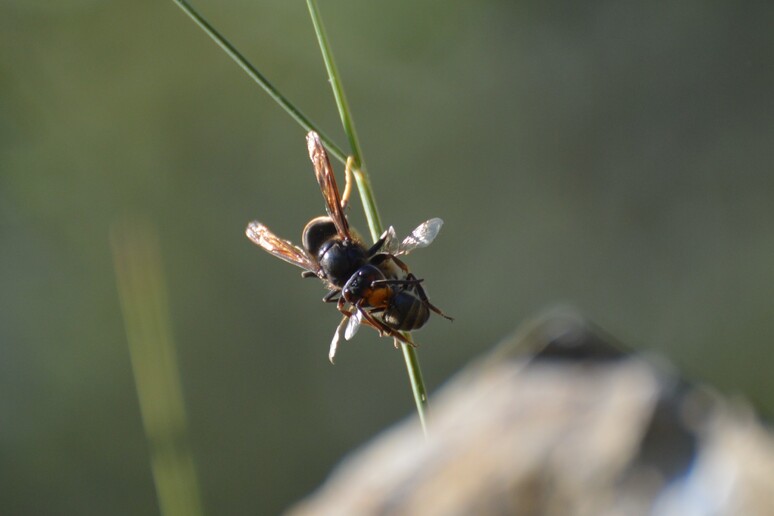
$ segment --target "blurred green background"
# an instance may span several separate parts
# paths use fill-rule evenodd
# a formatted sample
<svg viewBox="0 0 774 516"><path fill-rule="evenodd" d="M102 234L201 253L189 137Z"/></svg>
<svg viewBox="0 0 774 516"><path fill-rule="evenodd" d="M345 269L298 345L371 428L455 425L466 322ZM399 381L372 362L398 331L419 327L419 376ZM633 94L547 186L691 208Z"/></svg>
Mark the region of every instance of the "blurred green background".
<svg viewBox="0 0 774 516"><path fill-rule="evenodd" d="M341 347L336 367L327 363L327 347L339 317L320 301L324 289L252 245L242 234L248 220L259 219L281 235L299 241L301 227L324 209L305 149L303 132L170 1L0 1L0 300L0 511L4 514L155 514L158 510L113 269L109 229L128 216L149 220L159 237L190 432L204 503L210 514L273 514L316 487L343 454L414 410L401 354L366 330ZM427 387L435 389L456 370L545 307L570 302L632 347L664 353L689 376L751 399L764 414L774 414L774 318L774 151L774 2L690 2L321 1L321 8L345 83L384 221L404 234L420 222L438 215L447 222L436 243L409 258L437 305L457 318L452 324L435 317L417 336ZM195 5L295 102L340 143L345 142L304 1L198 0ZM351 219L366 231L356 200Z"/></svg>

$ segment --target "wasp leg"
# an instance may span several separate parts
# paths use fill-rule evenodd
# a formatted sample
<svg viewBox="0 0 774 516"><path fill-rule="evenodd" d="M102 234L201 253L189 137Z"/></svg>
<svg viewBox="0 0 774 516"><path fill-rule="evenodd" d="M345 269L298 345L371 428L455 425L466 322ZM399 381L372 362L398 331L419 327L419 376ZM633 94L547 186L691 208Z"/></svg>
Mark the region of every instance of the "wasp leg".
<svg viewBox="0 0 774 516"><path fill-rule="evenodd" d="M361 310L364 320L371 324L378 331L380 336L388 335L404 343L413 347L418 347L415 343L410 341L399 332L388 326L383 322L375 318L372 314L373 310Z"/></svg>
<svg viewBox="0 0 774 516"><path fill-rule="evenodd" d="M337 308L341 313L347 317L351 317L354 313L354 311L350 310L345 307L346 302L344 298L342 297L337 299Z"/></svg>
<svg viewBox="0 0 774 516"><path fill-rule="evenodd" d="M425 291L419 283L416 283L414 286L415 291L423 303L432 311L448 320L453 321L453 318L447 315L442 311L430 302L427 295ZM408 273L407 280L412 279L416 279L412 273Z"/></svg>
<svg viewBox="0 0 774 516"><path fill-rule="evenodd" d="M408 276L412 276L414 275L409 272L409 269L407 265L402 261L396 257L392 255L389 255L397 266L400 267L403 272L407 273Z"/></svg>
<svg viewBox="0 0 774 516"><path fill-rule="evenodd" d="M343 297L338 299L337 304L337 309L344 315L346 319L354 315L354 310L359 310L362 314L364 323L374 328L379 333L379 337L388 335L404 343L413 347L417 347L417 344L408 340L399 332L391 328L381 321L375 318L372 314L384 311L384 307L367 310L362 307L363 300L358 301L353 307L353 309L346 308L346 302Z"/></svg>
<svg viewBox="0 0 774 516"><path fill-rule="evenodd" d="M305 271L301 273L302 278L306 278L319 277L314 272L310 271Z"/></svg>
<svg viewBox="0 0 774 516"><path fill-rule="evenodd" d="M332 290L327 293L322 299L323 302L329 303L333 302L337 302L339 299L336 298L336 296L341 294L341 290L339 289L335 289L337 290Z"/></svg>
<svg viewBox="0 0 774 516"><path fill-rule="evenodd" d="M366 254L370 259L370 264L377 265L381 263L386 259L392 256L388 254L379 254L379 250L381 249L385 242L387 236L383 236L376 241L367 251Z"/></svg>
<svg viewBox="0 0 774 516"><path fill-rule="evenodd" d="M385 239L381 237L368 251L368 256L371 256L371 259L369 260L369 264L377 266L384 262L384 261L392 256L388 254L384 253L377 253L383 244Z"/></svg>
<svg viewBox="0 0 774 516"><path fill-rule="evenodd" d="M340 298L336 308L347 318L352 317L357 309L359 311L364 315L362 322L378 331L381 337L382 335L381 328L376 324L373 323L374 319L368 317L366 312L360 304L353 305L353 309L348 309L345 307L346 301L342 298ZM384 310L384 308L380 308L376 309L371 309L370 312L379 312Z"/></svg>
<svg viewBox="0 0 774 516"><path fill-rule="evenodd" d="M345 169L345 186L344 191L341 198L341 207L343 211L347 208L350 195L351 195L353 179L353 174L352 169L354 165L354 157L350 155L347 159Z"/></svg>

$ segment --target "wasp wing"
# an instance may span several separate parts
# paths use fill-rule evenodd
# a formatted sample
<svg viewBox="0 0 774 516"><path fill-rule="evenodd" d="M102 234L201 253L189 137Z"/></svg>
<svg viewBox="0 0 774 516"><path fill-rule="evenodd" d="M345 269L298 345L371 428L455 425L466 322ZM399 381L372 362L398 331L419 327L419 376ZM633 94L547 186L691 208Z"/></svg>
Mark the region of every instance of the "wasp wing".
<svg viewBox="0 0 774 516"><path fill-rule="evenodd" d="M335 357L340 339L340 335L341 331L345 324L347 324L349 317L345 315L337 327L330 345L328 358L329 357L330 364L334 364Z"/></svg>
<svg viewBox="0 0 774 516"><path fill-rule="evenodd" d="M314 168L317 181L320 186L326 205L326 211L331 218L339 235L347 240L351 239L348 222L341 204L341 197L336 182L333 170L327 154L318 134L311 130L307 135L307 141L309 156Z"/></svg>
<svg viewBox="0 0 774 516"><path fill-rule="evenodd" d="M359 329L363 319L362 310L356 307L354 314L350 316L344 334L345 340L351 340Z"/></svg>
<svg viewBox="0 0 774 516"><path fill-rule="evenodd" d="M246 236L254 243L274 256L294 265L311 272L321 278L321 272L320 268L307 252L288 241L277 236L264 225L257 221L251 221L246 228Z"/></svg>
<svg viewBox="0 0 774 516"><path fill-rule="evenodd" d="M397 238L395 230L393 226L389 226L383 233L380 238L383 242L382 246L380 251L384 253L395 255L399 251L400 247L400 243Z"/></svg>
<svg viewBox="0 0 774 516"><path fill-rule="evenodd" d="M387 252L396 256L402 255L406 255L418 248L426 247L431 244L438 234L443 224L443 220L439 218L434 218L424 222L418 226L406 237L398 244L395 235L395 230L391 227L386 231L384 236L386 237L384 247Z"/></svg>

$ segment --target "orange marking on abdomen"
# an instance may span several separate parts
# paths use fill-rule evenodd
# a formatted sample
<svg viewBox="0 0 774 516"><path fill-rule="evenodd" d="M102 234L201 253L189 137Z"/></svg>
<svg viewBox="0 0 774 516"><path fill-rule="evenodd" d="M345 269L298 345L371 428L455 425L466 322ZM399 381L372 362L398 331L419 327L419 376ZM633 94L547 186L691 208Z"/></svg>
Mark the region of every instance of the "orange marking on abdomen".
<svg viewBox="0 0 774 516"><path fill-rule="evenodd" d="M387 305L391 292L389 287L381 287L379 288L372 289L367 298L368 304L372 307L382 307Z"/></svg>

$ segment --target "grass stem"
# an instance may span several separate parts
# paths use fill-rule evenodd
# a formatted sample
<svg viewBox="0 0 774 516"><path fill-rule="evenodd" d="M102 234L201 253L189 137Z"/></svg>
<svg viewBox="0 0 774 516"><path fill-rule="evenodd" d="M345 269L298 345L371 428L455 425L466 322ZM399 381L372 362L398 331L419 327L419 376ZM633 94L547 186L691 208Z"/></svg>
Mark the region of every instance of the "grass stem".
<svg viewBox="0 0 774 516"><path fill-rule="evenodd" d="M340 77L320 14L316 0L306 0L325 64L344 130L349 140L355 162L353 170L372 238L375 242L381 236L383 230L371 184L366 169L362 151ZM426 413L428 406L427 395L416 350L406 343L400 342L404 357L421 426L427 438ZM408 333L404 333L404 337L410 341L412 335Z"/></svg>
<svg viewBox="0 0 774 516"><path fill-rule="evenodd" d="M339 75L317 5L316 0L306 0L321 50L343 126L349 142L355 162L352 168L372 238L375 241L382 235L383 229L372 187L367 173L361 147ZM346 163L347 155L289 100L224 37L213 27L185 0L172 0L203 30L276 102L298 123L307 131L313 130L319 134L329 153L342 163ZM423 430L427 436L426 422L427 396L415 348L400 342L408 371L417 410ZM405 337L410 341L411 335L406 332Z"/></svg>
<svg viewBox="0 0 774 516"><path fill-rule="evenodd" d="M196 9L184 0L173 0L183 11L243 69L251 79L255 82L301 126L307 131L313 130L318 133L325 144L330 154L342 163L346 163L346 155L322 130L305 115L288 99L258 70L215 28L206 21Z"/></svg>
<svg viewBox="0 0 774 516"><path fill-rule="evenodd" d="M150 223L130 219L112 227L110 236L119 297L128 341L131 363L137 391L141 415L150 453L151 467L159 504L159 511L162 516L202 516L204 512L193 456L190 444L180 375L170 318L158 236Z"/></svg>

